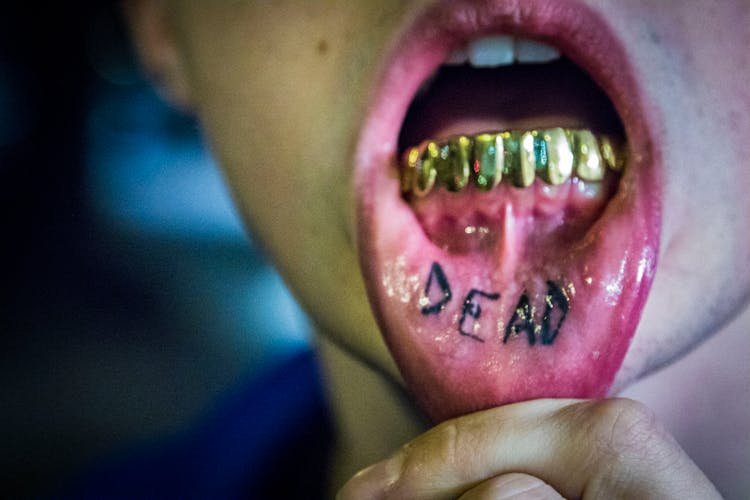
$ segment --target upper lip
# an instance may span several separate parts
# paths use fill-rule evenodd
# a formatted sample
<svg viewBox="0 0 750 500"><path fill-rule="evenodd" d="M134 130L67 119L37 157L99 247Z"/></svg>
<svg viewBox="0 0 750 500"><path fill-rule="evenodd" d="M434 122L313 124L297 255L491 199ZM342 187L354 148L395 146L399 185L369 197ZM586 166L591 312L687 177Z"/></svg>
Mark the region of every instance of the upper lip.
<svg viewBox="0 0 750 500"><path fill-rule="evenodd" d="M588 73L610 98L622 121L631 151L636 151L640 158L639 164L651 164L649 156L655 143L652 139L649 115L650 107L645 104L636 74L625 47L602 14L578 0L440 0L426 6L406 23L402 32L385 58L360 141L355 162L360 169L381 168L384 163L395 165L398 133L410 103L422 82L432 74L452 52L474 38L493 33L506 33L539 40L554 46Z"/></svg>

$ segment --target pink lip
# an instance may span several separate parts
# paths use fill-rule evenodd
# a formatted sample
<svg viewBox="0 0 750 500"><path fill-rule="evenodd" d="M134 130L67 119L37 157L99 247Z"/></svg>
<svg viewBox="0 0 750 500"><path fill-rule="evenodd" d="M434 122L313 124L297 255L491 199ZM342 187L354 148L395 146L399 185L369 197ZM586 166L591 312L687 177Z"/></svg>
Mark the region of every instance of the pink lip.
<svg viewBox="0 0 750 500"><path fill-rule="evenodd" d="M411 390L432 419L439 420L491 406L538 397L596 397L606 395L624 357L643 310L656 265L661 221L660 160L653 134L659 122L646 102L625 48L602 16L577 0L464 0L435 2L410 21L385 60L363 128L355 158L355 185L358 208L360 259L370 299L381 330ZM463 340L447 336L447 329L404 319L413 314L417 295L424 291L430 263L442 260L458 279L482 273L487 264L443 254L422 232L411 207L399 196L396 161L398 133L408 107L420 84L456 49L475 37L490 33L510 33L551 43L587 72L610 97L622 120L633 155L618 192L591 231L580 261L588 259L593 267L598 266L603 287L620 287L610 298L618 303L607 306L600 322L589 317L600 314L593 305L579 303L572 311L576 323L608 331L578 334L586 341L562 340L558 354L552 355L509 353L507 346L493 344L491 353L474 354ZM570 264L582 278L583 262ZM584 287L579 278L571 279L569 285ZM513 355L518 362L512 370L508 366ZM605 297L605 288L591 296ZM476 278L478 282L491 283L491 279ZM452 300L459 304L464 293ZM518 382L518 376L532 382ZM510 307L516 298L508 297ZM553 367L558 374L547 373Z"/></svg>

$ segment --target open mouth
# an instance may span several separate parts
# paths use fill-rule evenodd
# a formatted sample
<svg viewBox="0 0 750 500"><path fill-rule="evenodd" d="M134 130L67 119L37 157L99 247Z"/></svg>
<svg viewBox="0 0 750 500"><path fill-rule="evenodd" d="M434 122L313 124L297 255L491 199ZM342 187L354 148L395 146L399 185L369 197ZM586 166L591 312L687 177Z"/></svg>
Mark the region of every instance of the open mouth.
<svg viewBox="0 0 750 500"><path fill-rule="evenodd" d="M606 395L635 332L655 271L660 229L659 161L651 132L654 126L623 48L599 15L575 1L534 0L529 2L470 0L435 4L417 17L389 56L358 146L355 168L361 262L370 300L386 341L411 392L434 421L502 404L542 397L596 397Z"/></svg>

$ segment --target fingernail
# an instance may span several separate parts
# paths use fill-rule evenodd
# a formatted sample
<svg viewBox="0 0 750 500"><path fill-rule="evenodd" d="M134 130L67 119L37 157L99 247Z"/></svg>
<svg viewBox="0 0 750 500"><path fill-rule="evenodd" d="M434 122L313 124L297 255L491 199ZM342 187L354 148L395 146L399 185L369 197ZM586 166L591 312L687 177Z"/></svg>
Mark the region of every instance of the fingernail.
<svg viewBox="0 0 750 500"><path fill-rule="evenodd" d="M542 480L527 474L517 473L510 473L499 477L494 480L494 487L496 491L492 497L495 500L564 500L564 498L553 488Z"/></svg>
<svg viewBox="0 0 750 500"><path fill-rule="evenodd" d="M399 453L393 457L375 464L360 471L351 478L337 494L336 500L349 500L372 499L384 498L385 494L391 490L400 477L402 460L402 455Z"/></svg>

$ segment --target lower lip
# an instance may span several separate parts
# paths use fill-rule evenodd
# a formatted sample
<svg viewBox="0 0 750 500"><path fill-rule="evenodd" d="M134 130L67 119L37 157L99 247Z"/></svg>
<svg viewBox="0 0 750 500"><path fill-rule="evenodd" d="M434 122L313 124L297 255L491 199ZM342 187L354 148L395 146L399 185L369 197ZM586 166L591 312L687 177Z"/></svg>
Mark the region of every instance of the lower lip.
<svg viewBox="0 0 750 500"><path fill-rule="evenodd" d="M655 122L646 105L623 47L599 15L575 1L516 1L468 1L440 2L419 15L399 40L387 61L356 151L355 170L361 264L374 312L389 347L409 387L428 414L436 421L496 405L539 397L598 397L606 394L623 359L640 317L655 269L660 229L660 162L650 134ZM481 342L461 334L463 304L471 289L498 293L498 300L484 298L485 320L506 326L524 290L510 277L498 278L500 265L472 254L458 257L440 250L424 235L411 207L400 197L395 159L399 129L410 102L422 81L454 50L470 39L490 32L503 32L550 41L592 76L607 93L620 114L633 155L618 192L589 233L585 248L553 277L571 294L586 298L585 287L600 287L590 294L601 299L590 303L573 296L565 330L552 345L532 349L521 342L507 344L481 331ZM418 311L433 264L438 262L455 295L440 314L427 318Z"/></svg>

